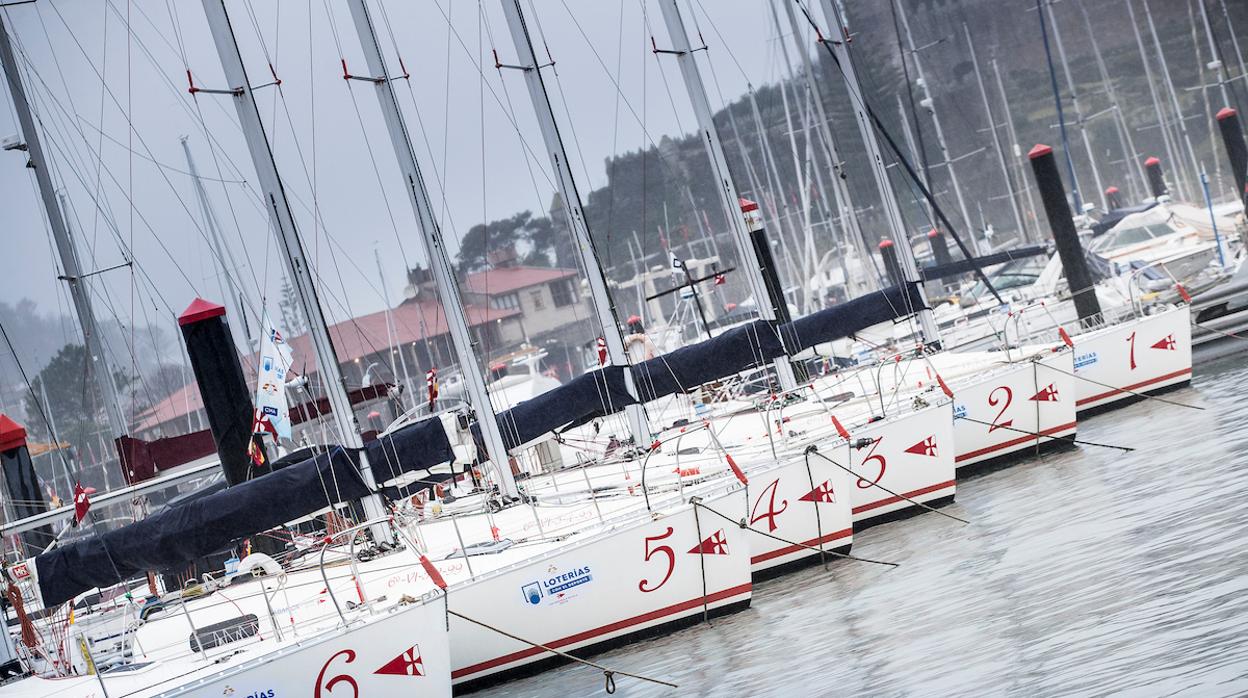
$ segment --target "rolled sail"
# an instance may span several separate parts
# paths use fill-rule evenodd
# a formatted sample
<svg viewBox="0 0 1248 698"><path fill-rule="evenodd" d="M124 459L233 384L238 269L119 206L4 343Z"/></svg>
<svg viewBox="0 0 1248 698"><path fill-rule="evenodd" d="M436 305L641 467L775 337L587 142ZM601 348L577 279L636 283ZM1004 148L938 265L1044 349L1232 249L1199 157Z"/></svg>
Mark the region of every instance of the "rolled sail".
<svg viewBox="0 0 1248 698"><path fill-rule="evenodd" d="M306 516L329 505L360 498L368 493L354 461L342 447L334 447L329 452L269 474L153 515L125 527L65 544L35 558L38 585L45 608L58 605L94 588L104 588L152 570L170 570L207 555L224 550L244 538Z"/></svg>
<svg viewBox="0 0 1248 698"><path fill-rule="evenodd" d="M780 329L796 342L796 350L801 350L838 339L849 337L866 328L884 322L910 315L925 307L917 284L912 282L901 286L895 286L854 299L847 302L798 319Z"/></svg>

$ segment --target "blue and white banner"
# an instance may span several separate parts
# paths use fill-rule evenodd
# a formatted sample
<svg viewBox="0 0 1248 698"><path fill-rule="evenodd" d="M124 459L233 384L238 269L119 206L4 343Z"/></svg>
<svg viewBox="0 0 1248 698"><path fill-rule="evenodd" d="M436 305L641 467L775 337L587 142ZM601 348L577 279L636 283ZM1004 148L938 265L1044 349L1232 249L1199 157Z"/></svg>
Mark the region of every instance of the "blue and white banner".
<svg viewBox="0 0 1248 698"><path fill-rule="evenodd" d="M291 425L285 385L288 371L292 362L291 350L281 333L275 328L266 316L263 322L263 335L260 346L256 401L256 431L268 431L278 438L291 439Z"/></svg>

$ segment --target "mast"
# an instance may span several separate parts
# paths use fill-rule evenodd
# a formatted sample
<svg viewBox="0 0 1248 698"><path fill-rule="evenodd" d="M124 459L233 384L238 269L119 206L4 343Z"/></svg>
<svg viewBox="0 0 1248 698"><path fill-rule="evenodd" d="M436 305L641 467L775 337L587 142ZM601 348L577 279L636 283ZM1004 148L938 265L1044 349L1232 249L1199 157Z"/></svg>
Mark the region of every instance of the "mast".
<svg viewBox="0 0 1248 698"><path fill-rule="evenodd" d="M564 210L586 273L594 308L607 348L607 357L611 365L623 368L625 387L629 395L639 402L624 408L634 445L643 448L648 447L650 431L629 364L614 306L610 297L605 276L599 263L582 204L541 73L541 65L536 55L519 0L500 0L520 62L529 94L548 154L558 182L559 190L564 200Z"/></svg>
<svg viewBox="0 0 1248 698"><path fill-rule="evenodd" d="M846 231L855 248L864 268L871 264L871 255L868 243L861 228L847 181L847 177L835 138L831 132L829 120L825 112L821 91L814 73L813 63L808 50L802 39L803 33L800 28L791 3L783 0L771 0L783 2L792 29L794 42L801 61L803 76L815 107L816 128L825 147L825 155L831 169L833 186L842 223L842 229ZM877 278L871 274L865 274L863 280L868 288L878 289ZM781 42L785 63L789 66L788 53Z"/></svg>
<svg viewBox="0 0 1248 698"><path fill-rule="evenodd" d="M342 446L359 452L359 471L365 485L375 492L376 484L354 411L350 403L343 376L320 303L311 267L306 256L253 93L223 0L203 0L205 13L229 88L224 91L232 97L257 176L261 197L266 206L301 307L309 326L308 332ZM380 519L386 511L378 494L370 494L363 499L365 514L369 520ZM389 541L391 536L386 524L378 523L369 527L375 542Z"/></svg>
<svg viewBox="0 0 1248 698"><path fill-rule="evenodd" d="M1043 43L1057 115L1063 153L1070 179L1070 192L1074 203L1075 215L1083 215L1083 204L1066 128L1061 95L1052 58L1044 9L1045 0L1036 0L1036 8L1038 13Z"/></svg>
<svg viewBox="0 0 1248 698"><path fill-rule="evenodd" d="M1191 31L1191 36L1196 62L1199 87L1205 112L1206 123L1211 124L1216 123L1214 116L1216 111L1213 107L1210 98L1210 86L1205 75L1205 70L1214 69L1219 78L1219 86L1221 86L1220 73L1215 67L1218 63L1216 54L1211 51L1209 61L1202 60L1202 49L1195 11L1192 0L1188 0L1187 6ZM1221 166L1221 158L1214 157L1215 176L1224 195L1227 189ZM1204 162L1201 161L1197 175L1202 187L1202 195L1208 187L1207 178ZM1202 4L1202 18L1204 18L1203 3ZM1211 48L1217 49L1211 42ZM1223 105L1228 104L1223 100ZM1209 37L1208 31L1205 36Z"/></svg>
<svg viewBox="0 0 1248 698"><path fill-rule="evenodd" d="M235 259L231 250L224 243L218 220L212 208L188 144L188 136L181 136L179 140L183 148L193 186L209 235L209 241L214 257L225 280L226 305L234 317L238 319L237 325L231 325L236 341L246 352L251 349L250 342L251 338L244 309L241 302L242 296L241 291L235 283L234 272L240 268Z"/></svg>
<svg viewBox="0 0 1248 698"><path fill-rule="evenodd" d="M789 202L784 196L777 168L775 155L757 104L755 93L752 85L747 84L747 93L752 119L759 142L764 161L763 171L771 194L771 208L775 217L783 226L782 230L787 230L787 239L783 252L791 273L796 274L797 269L790 247L795 246L799 236L793 216L789 209ZM807 288L806 296L808 313L811 306L811 295Z"/></svg>
<svg viewBox="0 0 1248 698"><path fill-rule="evenodd" d="M1120 106L1115 89L1084 3L1082 0L1075 3L1081 14L1087 32L1102 84L1114 114L1114 123L1120 145L1130 173L1129 183L1136 195L1136 200L1146 198L1148 189L1141 159L1138 155L1131 132L1124 113Z"/></svg>
<svg viewBox="0 0 1248 698"><path fill-rule="evenodd" d="M1220 59L1217 44L1212 31L1205 0L1198 0L1202 24L1209 48L1210 54L1210 65L1216 72L1223 106L1230 106L1232 102L1228 90L1228 81L1226 67Z"/></svg>
<svg viewBox="0 0 1248 698"><path fill-rule="evenodd" d="M1175 153L1173 139L1154 80L1152 70L1134 10L1134 0L1124 0L1144 70L1145 77L1161 134L1167 158L1172 163L1181 163ZM1176 181L1177 186L1185 192L1186 181L1180 176Z"/></svg>
<svg viewBox="0 0 1248 698"><path fill-rule="evenodd" d="M973 226L948 147L938 113L924 73L923 66L905 12L897 12L914 64L916 75L916 82L922 91L923 97L919 104L925 107L931 118L939 150L951 184L963 223L969 231L973 231ZM969 236L972 249L977 256L980 251L978 236L971 232Z"/></svg>
<svg viewBox="0 0 1248 698"><path fill-rule="evenodd" d="M701 131L700 136L717 180L717 191L738 250L743 268L761 319L771 322L778 320L776 309L772 307L759 256L754 249L741 209L741 200L730 172L704 86L678 5L678 0L661 0L660 6L681 74ZM797 386L793 368L786 356L780 356L773 363L782 390L787 392ZM783 288L775 288L776 303L785 303Z"/></svg>
<svg viewBox="0 0 1248 698"><path fill-rule="evenodd" d="M396 342L397 328L393 316L393 306L391 302L379 251L375 246L374 251L375 260L378 270L378 281L381 287L383 302L386 306L385 315L389 343L393 351L397 349L405 394L411 396L415 395L409 369L408 361L401 341ZM421 313L422 319L419 324L422 337L427 343L426 330L423 321L423 313ZM411 397L414 402L417 398Z"/></svg>
<svg viewBox="0 0 1248 698"><path fill-rule="evenodd" d="M1097 160L1092 145L1086 122L1079 104L1077 87L1072 74L1057 20L1052 8L1054 0L1048 0L1049 9L1048 16L1059 58L1070 93L1071 105L1088 160L1088 164L1092 172L1097 191L1102 200L1102 206L1104 210L1108 210L1108 204L1105 198L1104 187Z"/></svg>
<svg viewBox="0 0 1248 698"><path fill-rule="evenodd" d="M4 13L0 12L0 57L29 157L29 165L34 171L39 192L57 249L62 271L61 278L68 286L83 337L89 369L100 393L112 440L127 434L127 424L122 411L112 365L105 350L94 311L89 286L85 282L75 241L58 200L35 120L20 77L19 66L12 48Z"/></svg>
<svg viewBox="0 0 1248 698"><path fill-rule="evenodd" d="M1244 55L1235 32L1227 4L1225 0L1218 0L1226 23L1227 32L1230 38L1233 52L1234 51L1239 69L1239 79L1248 79L1248 64L1246 64Z"/></svg>
<svg viewBox="0 0 1248 698"><path fill-rule="evenodd" d="M1176 118L1178 128L1186 147L1193 173L1198 173L1201 169L1184 119L1171 76L1168 70L1168 66L1152 16L1148 1L1143 1L1145 16L1161 68L1167 90ZM1177 167L1182 164L1181 160L1176 163ZM1193 201L1196 196L1189 194ZM1184 171L1187 165L1183 165Z"/></svg>
<svg viewBox="0 0 1248 698"><path fill-rule="evenodd" d="M1014 219L1021 239L1026 239L1030 237L1024 225L1016 194L1014 182L1009 170L1006 158L988 96L972 38L967 24L963 22L963 28L969 49L979 92L988 119L989 129L1007 190Z"/></svg>
<svg viewBox="0 0 1248 698"><path fill-rule="evenodd" d="M887 171L872 124L868 116L854 66L848 50L848 26L833 0L820 0L824 13L830 25L833 38L825 39L838 59L849 94L851 105L872 167L872 171L881 197L881 203L895 240L902 269L907 281L916 283L918 291L923 299L924 308L917 311L922 341L928 345L939 346L940 340L939 330L927 301L910 242L903 221L895 194L890 184Z"/></svg>
<svg viewBox="0 0 1248 698"><path fill-rule="evenodd" d="M484 441L497 474L503 494L509 497L518 497L519 491L511 472L507 448L490 401L483 374L476 357L485 354L472 340L459 289L444 240L417 162L408 132L398 104L365 0L349 0L349 5L371 77L363 79L375 84L381 109L404 181L404 186L418 221L426 254L442 302L458 363L463 376L469 403L476 413Z"/></svg>
<svg viewBox="0 0 1248 698"><path fill-rule="evenodd" d="M1009 102L997 61L994 57L990 62L994 75L994 79L1004 114L1007 133L1015 159L1020 185L1026 200L1031 222L1035 225L1038 225L1037 209L1025 174L1021 151L1011 112L1009 108ZM1038 228L1033 228L1036 233L1034 239L1040 241L1043 236L1039 233Z"/></svg>

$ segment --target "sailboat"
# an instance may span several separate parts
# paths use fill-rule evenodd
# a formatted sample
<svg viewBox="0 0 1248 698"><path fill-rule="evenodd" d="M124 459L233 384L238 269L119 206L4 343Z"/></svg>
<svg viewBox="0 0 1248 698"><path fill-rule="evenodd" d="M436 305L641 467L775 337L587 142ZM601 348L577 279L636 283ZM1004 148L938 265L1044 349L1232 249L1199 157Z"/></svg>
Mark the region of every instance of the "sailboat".
<svg viewBox="0 0 1248 698"><path fill-rule="evenodd" d="M22 584L51 607L171 560L181 560L359 499L367 500L399 478L449 465L469 476L443 482L305 546L295 564L282 569L254 552L222 579L207 579L161 599L138 629L125 624L131 604L81 614L84 643L112 649L110 671L72 679L86 693L98 685L139 686L179 668L190 670L191 684L172 678L151 691L215 694L272 689L244 684L262 675L295 693L353 687L364 695L413 694L427 677L432 695L469 688L555 660L550 650L581 652L746 607L758 577L847 552L856 528L905 512L926 511L956 493L956 466L1033 448L1074 433L1074 377L1081 351L1126 358L1121 329L1133 329L1131 371L1158 356L1183 357L1183 336L1153 340L1140 324L1014 348L1005 357L926 353L923 346L882 353L880 363L797 382L790 360L819 346L898 321L931 342L939 339L913 267L904 283L794 321L781 322L776 300L754 276L750 278L761 319L643 362L627 361L608 297L595 291L609 361L597 370L495 416L483 383L465 373L466 393L480 390L485 401L394 426L374 443L351 445L350 405L334 410L346 445L124 529L66 546L26 563ZM503 0L503 7L564 187L576 194L549 105L519 1ZM573 439L603 442L594 420L628 410L630 433L588 462L564 466ZM251 93L220 0L205 1L223 59L234 60L240 118ZM299 249L293 223L282 214L280 179L256 123L252 157L277 202L278 230ZM679 395L710 396L700 386L766 370L770 391L695 402ZM386 70L363 1L351 6L385 113ZM725 204L744 258L751 250L734 185L725 169L720 172ZM396 111L388 124L409 183L420 177ZM676 1L662 5L676 51L690 52ZM643 407L666 399L679 404L668 420L648 420ZM328 339L318 346L320 366L336 365ZM509 455L524 463L524 488L517 486ZM419 211L428 194L414 184L409 190ZM96 619L121 620L120 637ZM194 631L189 649L181 645L189 625ZM254 516L237 516L242 505L257 509ZM160 659L141 667L143 654ZM598 269L590 247L587 267ZM431 634L412 638L413 626Z"/></svg>

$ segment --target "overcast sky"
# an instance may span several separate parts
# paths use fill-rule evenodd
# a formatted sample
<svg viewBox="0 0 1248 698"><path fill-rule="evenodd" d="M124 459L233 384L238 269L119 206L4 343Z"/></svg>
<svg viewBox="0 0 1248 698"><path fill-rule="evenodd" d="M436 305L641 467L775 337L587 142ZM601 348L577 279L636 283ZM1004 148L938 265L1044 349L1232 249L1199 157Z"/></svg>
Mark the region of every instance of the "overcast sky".
<svg viewBox="0 0 1248 698"><path fill-rule="evenodd" d="M186 69L200 88L226 87L200 2L41 0L3 10L17 45L27 91L38 113L58 184L65 188L86 267L103 268L123 261L123 247L131 249L139 269L111 271L94 279L101 313L169 323L197 294L219 300L223 294L179 137L185 134L251 303L266 295L274 313L280 261L251 186L255 178L229 96L187 93ZM379 255L393 303L402 291L404 268L424 258L370 83L342 80L341 57L355 73L365 72L353 23L344 3L231 3L227 5L253 84L271 81L267 63L272 62L283 88L259 90L259 101L285 183L295 197L300 229L321 276L328 312L336 319L382 308L381 290L373 280ZM371 5L394 72L400 55L412 78L395 85L451 245L473 224L524 209L544 212L554 188L521 74L493 69L493 48L504 63L517 61L498 1L432 0ZM547 75L582 192L605 184L604 159L689 130L694 122L673 57L657 58L649 51L651 28L661 46L667 37L657 3L535 0L529 26L548 46L558 71ZM29 296L45 310L66 309L40 201L22 156L8 151L0 156L7 255L20 263L0 275L0 298L10 302ZM698 22L711 48L715 79L725 95L740 95L748 79L757 83L777 79L780 69L765 4L760 0L694 1ZM18 132L6 86L0 118L0 136Z"/></svg>

